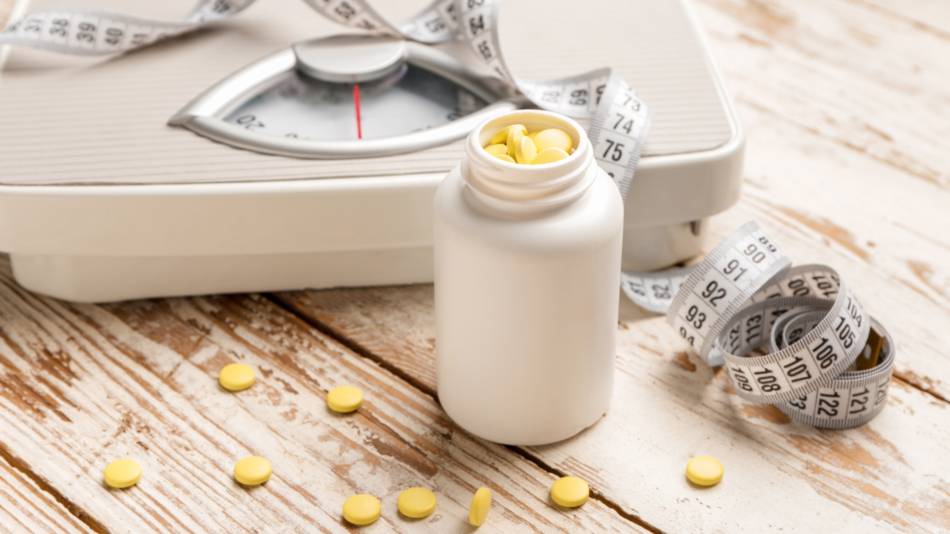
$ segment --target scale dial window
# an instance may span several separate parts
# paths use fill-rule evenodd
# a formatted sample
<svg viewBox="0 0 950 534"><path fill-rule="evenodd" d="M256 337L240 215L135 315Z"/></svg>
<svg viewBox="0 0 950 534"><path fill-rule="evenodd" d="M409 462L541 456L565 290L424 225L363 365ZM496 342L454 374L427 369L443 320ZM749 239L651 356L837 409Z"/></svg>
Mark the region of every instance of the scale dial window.
<svg viewBox="0 0 950 534"><path fill-rule="evenodd" d="M208 89L169 120L169 125L180 126L233 147L264 153L317 159L375 157L416 151L462 139L478 124L496 114L518 108L526 102L492 77L476 72L456 58L458 50L433 47L387 37L352 35L338 35L299 43L252 63Z"/></svg>
<svg viewBox="0 0 950 534"><path fill-rule="evenodd" d="M355 84L336 83L315 79L295 71L269 90L253 97L225 116L225 121L262 134L325 141L388 138L421 131L446 124L484 108L489 103L453 81L414 65L405 65L396 72L382 79ZM357 120L355 89L359 91L359 120Z"/></svg>

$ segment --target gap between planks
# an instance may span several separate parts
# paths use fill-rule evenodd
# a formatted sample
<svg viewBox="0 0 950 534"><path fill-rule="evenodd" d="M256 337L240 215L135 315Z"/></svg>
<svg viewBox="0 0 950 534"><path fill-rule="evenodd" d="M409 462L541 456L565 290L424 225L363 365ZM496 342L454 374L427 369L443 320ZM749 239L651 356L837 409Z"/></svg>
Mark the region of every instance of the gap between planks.
<svg viewBox="0 0 950 534"><path fill-rule="evenodd" d="M76 503L66 497L53 486L32 470L27 463L13 454L0 441L0 457L14 469L30 480L42 491L61 505L80 522L94 532L102 534L106 534L110 531L93 516Z"/></svg>
<svg viewBox="0 0 950 534"><path fill-rule="evenodd" d="M905 373L894 370L892 373L892 379L900 382L927 395L928 395L939 401L950 404L950 399L948 399L939 393L926 387L926 385L920 384L913 375L909 376L905 376Z"/></svg>
<svg viewBox="0 0 950 534"><path fill-rule="evenodd" d="M358 342L350 339L333 328L299 311L296 307L282 299L277 294L263 293L264 297L276 306L345 347L360 357L368 359L409 384L438 403L438 397L437 392L404 370L372 352ZM651 532L662 533L663 531L643 518L626 510L619 504L614 502L592 487L590 497L602 503L622 517ZM521 447L506 445L506 448L545 471L560 477L569 474L554 467Z"/></svg>

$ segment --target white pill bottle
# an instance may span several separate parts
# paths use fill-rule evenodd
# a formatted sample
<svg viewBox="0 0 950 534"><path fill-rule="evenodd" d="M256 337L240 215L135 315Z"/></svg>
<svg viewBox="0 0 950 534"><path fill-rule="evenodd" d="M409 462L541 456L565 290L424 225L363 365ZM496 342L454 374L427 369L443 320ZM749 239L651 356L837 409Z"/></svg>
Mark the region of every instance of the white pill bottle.
<svg viewBox="0 0 950 534"><path fill-rule="evenodd" d="M537 445L563 440L594 424L608 409L612 395L619 297L623 217L623 202L614 181L595 163L592 146L582 126L570 119L547 111L521 110L499 116L479 126L466 140L464 158L437 189L434 203L434 266L438 394L444 410L459 426L479 437L504 444ZM513 124L524 124L530 132L552 127L562 129L573 138L575 149L566 159L537 166L504 162L482 149L494 133Z"/></svg>

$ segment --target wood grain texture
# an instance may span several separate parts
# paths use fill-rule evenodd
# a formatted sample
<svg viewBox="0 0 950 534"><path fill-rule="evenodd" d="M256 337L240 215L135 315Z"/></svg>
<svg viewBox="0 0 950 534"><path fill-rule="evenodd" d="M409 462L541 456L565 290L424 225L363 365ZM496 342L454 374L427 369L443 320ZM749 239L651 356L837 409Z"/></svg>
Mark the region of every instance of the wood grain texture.
<svg viewBox="0 0 950 534"><path fill-rule="evenodd" d="M822 1L778 2L728 0L702 0L697 5L728 84L742 107L760 109L804 131L811 131L827 139L845 152L857 153L945 191L950 181L950 155L947 138L950 128L945 118L950 110L946 80L950 73L950 62L944 53L932 53L950 48L950 40L938 33L922 31L919 22L904 14L917 14L914 4L924 5L928 2L897 3L889 10L876 9L871 2ZM950 24L950 12L944 3L942 13L931 18L938 23Z"/></svg>
<svg viewBox="0 0 950 534"><path fill-rule="evenodd" d="M564 530L629 532L640 528L597 500L572 514L559 511L547 502L547 491L555 476L508 449L475 440L453 426L429 396L308 327L261 296L151 301L108 306L74 305L34 296L14 285L6 265L0 265L0 429L0 445L98 525L111 532L291 532L347 530L340 517L343 500L352 493L370 492L384 500L383 519L367 531L466 532L467 507L475 488L485 485L495 490L495 504L488 530L522 532ZM439 496L439 511L426 521L410 522L397 518L394 505L397 492L412 485L430 486ZM110 459L127 456L137 458L145 470L141 483L127 491L109 491L101 485L101 469ZM230 479L234 461L250 453L270 458L276 475L263 487L243 489ZM215 384L218 369L234 359L253 365L259 372L259 383L241 394L226 393ZM358 413L342 417L327 411L323 398L329 387L347 382L361 386L367 397ZM14 498L17 507L29 511L30 498Z"/></svg>
<svg viewBox="0 0 950 534"><path fill-rule="evenodd" d="M15 466L10 460L16 461L0 451L0 532L57 532L64 533L95 532L52 494L38 484L20 467Z"/></svg>
<svg viewBox="0 0 950 534"><path fill-rule="evenodd" d="M950 120L950 85L950 40L916 28L917 23L868 6L862 2L740 2L712 0L701 4L704 24L713 39L713 50L736 97L748 133L744 201L721 219L719 234L751 216L776 227L791 257L801 262L820 261L836 266L859 291L869 311L892 328L903 350L896 366L901 377L947 400L950 396L946 372L950 365L945 327L950 321L950 244L943 231L950 223ZM939 20L950 23L950 10L945 10ZM945 53L919 53L924 50L941 50Z"/></svg>

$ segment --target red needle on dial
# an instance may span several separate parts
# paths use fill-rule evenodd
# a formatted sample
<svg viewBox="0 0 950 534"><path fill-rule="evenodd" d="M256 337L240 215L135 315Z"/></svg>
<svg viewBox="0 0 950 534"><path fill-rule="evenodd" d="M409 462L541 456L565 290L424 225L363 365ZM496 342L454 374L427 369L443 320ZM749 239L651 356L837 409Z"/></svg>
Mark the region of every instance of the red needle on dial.
<svg viewBox="0 0 950 534"><path fill-rule="evenodd" d="M361 109L360 96L360 89L358 83L354 83L353 92L353 99L354 103L357 132L358 139L362 139Z"/></svg>

